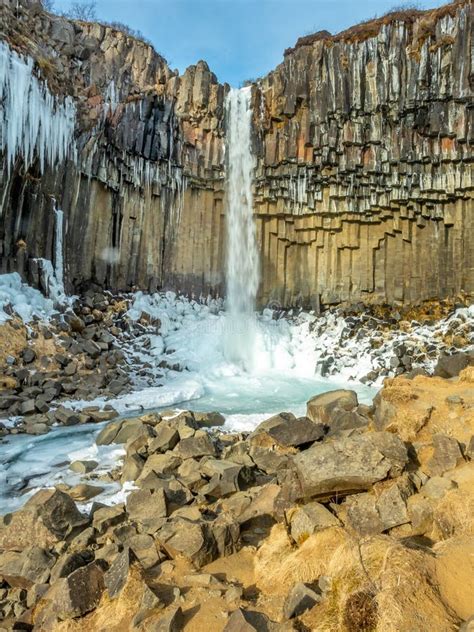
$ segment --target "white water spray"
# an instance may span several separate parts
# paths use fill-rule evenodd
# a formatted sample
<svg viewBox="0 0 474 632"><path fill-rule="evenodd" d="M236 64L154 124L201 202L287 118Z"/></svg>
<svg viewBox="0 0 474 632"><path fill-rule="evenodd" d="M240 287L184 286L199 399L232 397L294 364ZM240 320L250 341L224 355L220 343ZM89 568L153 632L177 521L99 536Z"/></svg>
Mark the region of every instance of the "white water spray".
<svg viewBox="0 0 474 632"><path fill-rule="evenodd" d="M226 271L227 289L226 307L228 314L228 328L225 344L227 358L249 371L253 368L256 330L255 313L255 303L259 281L259 261L256 238L256 230L253 215L252 179L254 167L254 161L251 150L251 128L252 120L251 97L251 87L240 89L231 89L226 98L228 179L227 202L227 267Z"/></svg>

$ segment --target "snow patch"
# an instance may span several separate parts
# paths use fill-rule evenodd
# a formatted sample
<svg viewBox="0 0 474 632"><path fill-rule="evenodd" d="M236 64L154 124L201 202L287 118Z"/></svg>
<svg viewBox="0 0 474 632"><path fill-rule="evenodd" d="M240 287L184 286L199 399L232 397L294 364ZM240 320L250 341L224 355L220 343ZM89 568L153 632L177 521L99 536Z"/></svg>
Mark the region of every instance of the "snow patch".
<svg viewBox="0 0 474 632"><path fill-rule="evenodd" d="M11 316L6 310L7 306L26 323L36 317L42 320L46 320L52 316L55 312L53 300L47 298L39 291L22 282L20 275L16 272L11 274L0 275L0 323L6 322Z"/></svg>

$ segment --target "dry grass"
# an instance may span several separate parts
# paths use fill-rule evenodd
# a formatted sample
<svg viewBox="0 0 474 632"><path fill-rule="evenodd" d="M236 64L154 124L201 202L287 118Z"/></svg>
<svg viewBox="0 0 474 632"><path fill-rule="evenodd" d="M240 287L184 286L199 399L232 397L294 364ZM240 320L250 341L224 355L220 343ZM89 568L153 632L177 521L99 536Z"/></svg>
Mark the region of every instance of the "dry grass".
<svg viewBox="0 0 474 632"><path fill-rule="evenodd" d="M461 5L469 4L470 0L456 0L437 9L431 10L420 10L412 7L395 9L378 18L370 19L353 26L333 36L326 31L321 31L299 38L295 47L286 49L284 53L285 57L303 46L312 46L315 42L323 40L327 45L339 41L347 43L358 43L377 36L383 26L396 22L402 22L406 24L413 30L414 40L412 50L414 54L426 39L434 35L436 24L439 20L447 15L453 16Z"/></svg>
<svg viewBox="0 0 474 632"><path fill-rule="evenodd" d="M256 585L265 595L286 594L291 586L298 581L315 582L322 574L329 578L331 587L323 602L304 615L301 621L311 630L322 632L411 632L415 630L449 631L454 629L455 618L445 605L436 586L436 576L433 556L428 552L405 547L398 541L388 536L371 537L359 541L349 537L342 529L336 527L312 535L297 549L293 548L283 527L279 524L273 528L270 536L257 553L255 560Z"/></svg>
<svg viewBox="0 0 474 632"><path fill-rule="evenodd" d="M5 366L6 357L10 355L17 358L21 352L27 345L25 326L18 320L13 321L8 321L4 324L0 326L0 367Z"/></svg>
<svg viewBox="0 0 474 632"><path fill-rule="evenodd" d="M474 389L470 388L471 380L474 380L474 367L469 367L462 371L458 380L448 380L438 377L417 376L410 381L402 376L386 380L384 387L380 394L382 402L390 410L394 407L393 413L390 417L385 429L398 435L404 441L420 441L431 443L432 434L439 433L454 437L459 441L467 443L474 432ZM460 403L456 405L450 404L448 397L459 396Z"/></svg>
<svg viewBox="0 0 474 632"><path fill-rule="evenodd" d="M474 536L474 463L469 463L452 474L449 477L454 479L458 487L447 492L443 498L438 501L434 509L433 516L433 531L430 535L435 541L442 541L453 537L470 536Z"/></svg>
<svg viewBox="0 0 474 632"><path fill-rule="evenodd" d="M334 552L326 571L332 581L332 588L325 601L302 618L304 622L311 630L322 632L358 632L373 630L377 632L411 632L415 630L447 631L455 629L455 619L445 606L435 585L435 570L432 556L420 550L409 549L387 536L380 536L357 542L352 540L341 546ZM356 614L356 604L363 609Z"/></svg>
<svg viewBox="0 0 474 632"><path fill-rule="evenodd" d="M298 549L294 548L283 525L279 524L273 527L270 535L258 551L255 558L255 579L257 587L264 593L286 595L295 582L312 582L325 573L333 554L349 537L343 529L338 527L330 528L313 534L306 539Z"/></svg>

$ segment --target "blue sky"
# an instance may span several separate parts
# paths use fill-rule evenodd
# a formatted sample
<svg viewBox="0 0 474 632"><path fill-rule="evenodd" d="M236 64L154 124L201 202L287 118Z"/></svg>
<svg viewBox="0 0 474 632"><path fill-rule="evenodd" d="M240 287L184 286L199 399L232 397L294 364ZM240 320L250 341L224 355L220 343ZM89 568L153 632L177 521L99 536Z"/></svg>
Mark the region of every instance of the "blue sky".
<svg viewBox="0 0 474 632"><path fill-rule="evenodd" d="M284 49L293 45L300 36L323 29L336 33L358 22L384 13L395 6L407 4L398 0L97 0L97 16L99 20L123 22L143 33L166 58L172 68L178 68L181 73L190 65L204 58L220 81L237 86L247 79L262 76L272 69L282 60ZM431 8L443 4L441 0L422 0L416 4L421 8ZM70 0L55 0L56 8L66 10L70 5Z"/></svg>

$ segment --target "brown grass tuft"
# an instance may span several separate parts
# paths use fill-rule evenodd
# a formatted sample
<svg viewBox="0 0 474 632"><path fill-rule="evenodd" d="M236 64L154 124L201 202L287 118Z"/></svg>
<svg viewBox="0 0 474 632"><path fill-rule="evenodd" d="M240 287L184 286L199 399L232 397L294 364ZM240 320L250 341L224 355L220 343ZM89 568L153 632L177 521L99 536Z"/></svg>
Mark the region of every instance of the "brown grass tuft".
<svg viewBox="0 0 474 632"><path fill-rule="evenodd" d="M378 617L378 607L373 593L369 590L361 590L349 595L345 604L343 617L344 623L350 632L372 632L376 629Z"/></svg>

